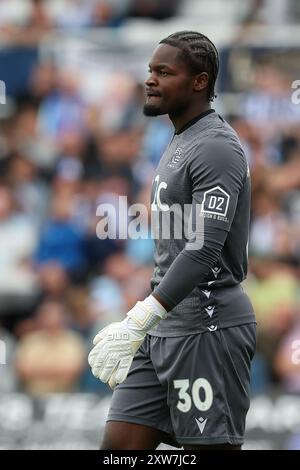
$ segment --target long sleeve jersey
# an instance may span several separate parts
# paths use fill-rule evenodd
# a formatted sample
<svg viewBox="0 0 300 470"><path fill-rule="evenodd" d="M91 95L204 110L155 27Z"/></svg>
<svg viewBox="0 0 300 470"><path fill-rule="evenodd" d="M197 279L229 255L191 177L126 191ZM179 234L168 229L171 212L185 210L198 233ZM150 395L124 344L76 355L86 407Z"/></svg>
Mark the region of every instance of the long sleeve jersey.
<svg viewBox="0 0 300 470"><path fill-rule="evenodd" d="M155 242L155 266L151 283L152 290L167 304L172 308L166 319L162 320L150 334L161 336L178 336L219 329L254 322L255 318L250 300L241 287L241 282L245 279L247 271L247 249L250 213L250 175L246 158L236 133L214 110L209 110L193 120L178 133L174 134L158 165L153 181L151 200L152 229Z"/></svg>

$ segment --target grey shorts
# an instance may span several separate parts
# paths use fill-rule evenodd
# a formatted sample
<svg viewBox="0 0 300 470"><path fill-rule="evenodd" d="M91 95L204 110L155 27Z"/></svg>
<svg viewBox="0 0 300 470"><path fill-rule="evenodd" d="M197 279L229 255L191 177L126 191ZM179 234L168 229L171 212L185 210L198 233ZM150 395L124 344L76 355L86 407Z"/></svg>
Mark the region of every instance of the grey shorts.
<svg viewBox="0 0 300 470"><path fill-rule="evenodd" d="M177 446L192 444L214 444L229 443L235 445L242 444L244 440L245 420L250 402L250 365L255 351L256 339L256 324L252 323L245 325L187 336L175 337L157 337L148 335L137 353L125 382L117 386L114 392L107 421L121 421L145 425L163 431L169 435L165 442Z"/></svg>

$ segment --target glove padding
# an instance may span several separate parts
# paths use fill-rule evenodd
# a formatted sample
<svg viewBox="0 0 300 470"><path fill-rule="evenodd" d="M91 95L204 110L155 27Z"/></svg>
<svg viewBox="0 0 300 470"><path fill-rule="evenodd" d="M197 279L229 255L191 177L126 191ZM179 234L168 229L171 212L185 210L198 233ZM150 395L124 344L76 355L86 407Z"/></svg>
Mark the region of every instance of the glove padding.
<svg viewBox="0 0 300 470"><path fill-rule="evenodd" d="M88 361L92 369L93 375L98 378L104 383L108 383L113 390L117 383L122 383L126 378L133 360L135 354L144 340L147 332L141 331L133 331L128 328L129 316L126 319L120 322L113 323L101 330L96 336L93 341L94 347L91 351L88 357Z"/></svg>
<svg viewBox="0 0 300 470"><path fill-rule="evenodd" d="M127 314L127 317L123 321L110 324L99 332L94 339L93 344L95 345L88 357L88 361L92 369L93 375L109 385L113 390L117 383L122 383L126 378L130 368L134 356L143 342L148 331L152 328L163 318L167 317L167 312L157 300L151 295L142 302L138 302Z"/></svg>

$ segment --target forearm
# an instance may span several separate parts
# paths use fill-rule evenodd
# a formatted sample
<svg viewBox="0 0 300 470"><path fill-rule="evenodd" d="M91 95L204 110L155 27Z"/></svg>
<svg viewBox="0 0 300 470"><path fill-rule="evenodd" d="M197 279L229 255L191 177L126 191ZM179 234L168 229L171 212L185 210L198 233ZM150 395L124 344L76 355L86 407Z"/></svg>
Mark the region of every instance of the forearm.
<svg viewBox="0 0 300 470"><path fill-rule="evenodd" d="M204 281L211 274L211 270L216 264L220 256L221 251L226 239L227 232L219 230L218 237L210 238L211 242L206 241L202 249L194 252L183 250L174 261L158 286L154 290L152 294L168 311L175 307L179 303L200 283Z"/></svg>

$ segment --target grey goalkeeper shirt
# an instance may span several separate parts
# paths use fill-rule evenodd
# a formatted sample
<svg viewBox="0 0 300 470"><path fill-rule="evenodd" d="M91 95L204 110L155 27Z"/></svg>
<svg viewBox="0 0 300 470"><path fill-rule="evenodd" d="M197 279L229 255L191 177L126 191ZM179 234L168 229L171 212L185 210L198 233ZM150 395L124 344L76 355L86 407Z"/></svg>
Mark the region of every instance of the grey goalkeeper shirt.
<svg viewBox="0 0 300 470"><path fill-rule="evenodd" d="M154 256L155 266L151 282L152 290L172 308L167 317L148 333L158 336L178 336L219 329L254 322L255 318L251 303L240 284L245 279L247 271L247 250L250 210L250 177L247 161L236 133L214 110L209 110L196 118L172 138L159 163L153 181L151 200L152 233L155 241L155 251Z"/></svg>

